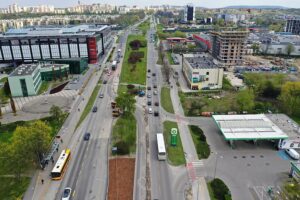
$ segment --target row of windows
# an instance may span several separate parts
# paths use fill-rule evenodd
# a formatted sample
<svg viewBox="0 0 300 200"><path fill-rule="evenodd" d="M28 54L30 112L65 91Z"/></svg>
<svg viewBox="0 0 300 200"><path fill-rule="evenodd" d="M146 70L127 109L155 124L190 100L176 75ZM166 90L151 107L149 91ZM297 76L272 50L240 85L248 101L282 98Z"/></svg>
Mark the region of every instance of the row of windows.
<svg viewBox="0 0 300 200"><path fill-rule="evenodd" d="M69 38L69 43L67 38L62 38L58 39L56 38L50 39L47 38L43 39L24 39L20 40L14 39L16 40L10 40L11 41L11 45L15 46L22 45L28 45L29 43L33 45L38 44L59 44L57 43L64 44L69 44L67 43L73 44L77 44L77 39L78 39L78 43L82 44L85 43L86 43L86 38L74 38ZM5 40L1 40L2 46L9 45L9 40Z"/></svg>

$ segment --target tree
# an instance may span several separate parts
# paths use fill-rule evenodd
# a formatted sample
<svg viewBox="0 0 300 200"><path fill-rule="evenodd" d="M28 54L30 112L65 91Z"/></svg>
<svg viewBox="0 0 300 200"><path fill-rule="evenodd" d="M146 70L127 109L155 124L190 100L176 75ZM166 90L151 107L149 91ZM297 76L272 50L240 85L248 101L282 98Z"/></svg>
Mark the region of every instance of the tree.
<svg viewBox="0 0 300 200"><path fill-rule="evenodd" d="M295 51L295 46L292 44L290 43L286 45L286 50L285 48L286 51L286 53L289 57L291 54L291 53Z"/></svg>
<svg viewBox="0 0 300 200"><path fill-rule="evenodd" d="M124 94L120 94L116 99L116 102L119 108L120 107L124 112L124 114L126 114L134 112L135 106L136 105L134 105L136 101L132 95L127 93L122 93Z"/></svg>
<svg viewBox="0 0 300 200"><path fill-rule="evenodd" d="M50 112L50 115L54 118L59 120L57 121L61 121L63 116L63 112L59 106L53 105L50 109L49 114Z"/></svg>
<svg viewBox="0 0 300 200"><path fill-rule="evenodd" d="M257 43L253 43L251 47L253 51L253 53L254 55L258 53L259 51L259 44Z"/></svg>
<svg viewBox="0 0 300 200"><path fill-rule="evenodd" d="M262 96L268 98L272 98L276 99L280 94L280 88L275 87L273 83L269 80L265 81L263 86L264 86L262 93Z"/></svg>
<svg viewBox="0 0 300 200"><path fill-rule="evenodd" d="M6 80L3 87L4 88L4 92L6 96L11 96L11 93L8 80Z"/></svg>
<svg viewBox="0 0 300 200"><path fill-rule="evenodd" d="M290 115L299 115L300 113L300 82L287 82L282 86L281 90L281 94L279 98L283 106L283 109Z"/></svg>
<svg viewBox="0 0 300 200"><path fill-rule="evenodd" d="M247 90L243 90L238 93L237 96L236 101L237 99L237 103L240 109L240 111L251 111L253 108L255 104L254 103L254 98L255 98L253 90L249 89L245 89Z"/></svg>

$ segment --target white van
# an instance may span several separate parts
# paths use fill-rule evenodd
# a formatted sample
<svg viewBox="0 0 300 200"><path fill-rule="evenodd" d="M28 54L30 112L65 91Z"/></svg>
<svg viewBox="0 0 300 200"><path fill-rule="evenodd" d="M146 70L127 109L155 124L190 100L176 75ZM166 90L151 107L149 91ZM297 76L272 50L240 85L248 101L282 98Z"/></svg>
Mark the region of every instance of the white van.
<svg viewBox="0 0 300 200"><path fill-rule="evenodd" d="M300 156L298 152L293 149L287 149L285 150L288 155L292 158L296 160L300 160L299 159Z"/></svg>
<svg viewBox="0 0 300 200"><path fill-rule="evenodd" d="M152 114L153 113L152 108L149 108L148 111L149 114Z"/></svg>

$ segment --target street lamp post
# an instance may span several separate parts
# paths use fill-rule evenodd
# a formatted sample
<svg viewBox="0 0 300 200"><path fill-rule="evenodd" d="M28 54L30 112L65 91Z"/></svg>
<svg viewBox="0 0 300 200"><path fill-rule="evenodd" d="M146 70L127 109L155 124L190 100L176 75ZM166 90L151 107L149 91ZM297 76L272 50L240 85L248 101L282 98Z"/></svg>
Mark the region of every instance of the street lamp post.
<svg viewBox="0 0 300 200"><path fill-rule="evenodd" d="M213 177L215 180L217 166L218 158L218 154L219 153L215 152L216 158L214 171L214 175Z"/></svg>

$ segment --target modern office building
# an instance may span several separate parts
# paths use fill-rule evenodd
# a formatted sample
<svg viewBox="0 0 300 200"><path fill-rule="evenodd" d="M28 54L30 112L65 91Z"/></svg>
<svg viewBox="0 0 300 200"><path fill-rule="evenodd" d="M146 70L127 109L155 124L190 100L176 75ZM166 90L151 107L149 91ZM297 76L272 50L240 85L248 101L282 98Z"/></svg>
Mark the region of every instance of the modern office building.
<svg viewBox="0 0 300 200"><path fill-rule="evenodd" d="M40 63L35 63L33 64L23 64L16 68L8 77L9 86L13 97L21 97L32 96L37 95L40 87L43 81L50 81L56 79L61 79L65 77L69 74L69 65L67 64Z"/></svg>
<svg viewBox="0 0 300 200"><path fill-rule="evenodd" d="M204 53L200 54L184 54L183 57L183 64L182 68L184 76L187 82L189 87L193 90L210 89L218 89L222 88L223 74L223 68L218 65L217 61L212 58L208 53Z"/></svg>
<svg viewBox="0 0 300 200"><path fill-rule="evenodd" d="M289 32L295 34L300 34L300 19L288 19L286 23L286 30L284 31Z"/></svg>
<svg viewBox="0 0 300 200"><path fill-rule="evenodd" d="M182 21L187 22L195 22L195 7L191 4L189 4L185 6L184 11L184 20Z"/></svg>
<svg viewBox="0 0 300 200"><path fill-rule="evenodd" d="M214 58L215 58L222 62L225 66L229 66L242 64L244 58L246 45L246 41L248 36L248 32L246 31L221 31L219 32L211 32L211 36L212 46L211 52Z"/></svg>
<svg viewBox="0 0 300 200"><path fill-rule="evenodd" d="M93 64L98 62L98 58L104 54L106 49L112 41L110 26L104 25L78 25L80 26L56 27L26 28L24 29L10 29L5 33L0 35L0 63L10 62L21 63L47 59L55 59L84 58L88 58L88 62Z"/></svg>

